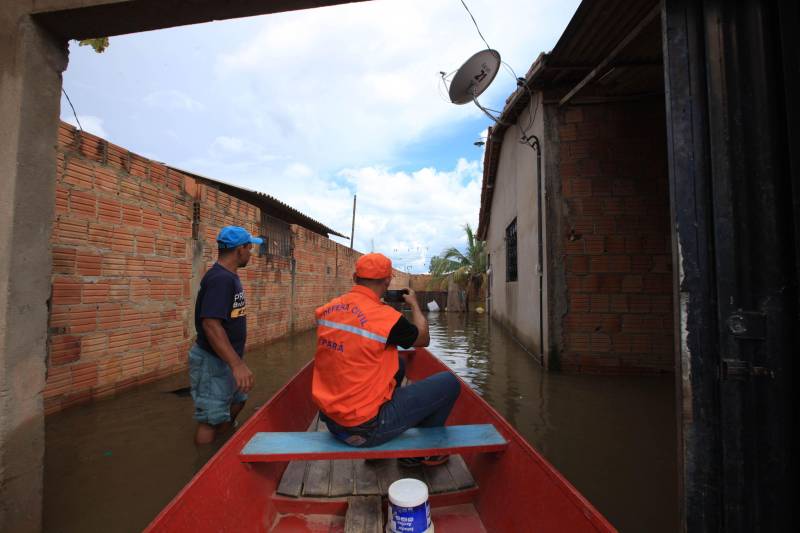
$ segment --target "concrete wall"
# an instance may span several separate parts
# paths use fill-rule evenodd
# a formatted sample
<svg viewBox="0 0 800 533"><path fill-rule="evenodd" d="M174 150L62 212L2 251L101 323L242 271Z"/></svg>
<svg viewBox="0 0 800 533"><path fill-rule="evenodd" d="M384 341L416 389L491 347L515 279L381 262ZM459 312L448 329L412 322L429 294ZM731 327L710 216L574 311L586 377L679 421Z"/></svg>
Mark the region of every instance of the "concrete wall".
<svg viewBox="0 0 800 533"><path fill-rule="evenodd" d="M150 161L62 122L59 129L56 181L56 205L52 236L52 296L49 320L47 380L44 395L47 414L83 402L104 397L185 369L188 350L195 336L193 319L194 303L201 278L216 260L216 236L223 225L240 225L253 234L262 234L261 209L154 161ZM248 302L248 347L313 327L313 309L351 287L355 261L362 254L304 228L291 225L292 254L288 257L253 255L250 264L239 272ZM393 286L408 286L410 275L396 270ZM194 204L199 208L199 216L193 232Z"/></svg>
<svg viewBox="0 0 800 533"><path fill-rule="evenodd" d="M538 236L536 153L530 146L519 143L520 131L514 126L507 129L504 136L494 186L491 209L491 219L486 238L491 267L489 287L491 316L508 328L515 337L530 351L540 357L542 353L540 342L539 282L537 270L538 256ZM506 249L505 230L515 217L517 221L517 281L509 282L506 275ZM535 120L528 133L543 138L544 114L541 109L535 113ZM530 119L530 107L518 117L518 124L527 125ZM543 151L543 181L545 172L544 163L548 155Z"/></svg>
<svg viewBox="0 0 800 533"><path fill-rule="evenodd" d="M0 163L0 531L38 531L41 527L42 467L44 452L44 426L41 391L44 386L47 306L50 295L50 256L48 248L54 192L55 139L62 71L66 68L66 46L33 24L26 15L34 2L3 2L0 6Z"/></svg>

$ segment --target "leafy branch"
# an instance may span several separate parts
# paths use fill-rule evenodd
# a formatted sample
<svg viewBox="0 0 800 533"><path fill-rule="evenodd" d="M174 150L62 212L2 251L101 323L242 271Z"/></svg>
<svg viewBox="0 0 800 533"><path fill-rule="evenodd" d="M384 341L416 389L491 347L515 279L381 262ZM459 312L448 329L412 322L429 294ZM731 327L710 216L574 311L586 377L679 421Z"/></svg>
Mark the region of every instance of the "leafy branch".
<svg viewBox="0 0 800 533"><path fill-rule="evenodd" d="M101 38L96 38L80 40L79 42L79 46L90 46L98 53L103 53L109 45L109 37L103 37Z"/></svg>

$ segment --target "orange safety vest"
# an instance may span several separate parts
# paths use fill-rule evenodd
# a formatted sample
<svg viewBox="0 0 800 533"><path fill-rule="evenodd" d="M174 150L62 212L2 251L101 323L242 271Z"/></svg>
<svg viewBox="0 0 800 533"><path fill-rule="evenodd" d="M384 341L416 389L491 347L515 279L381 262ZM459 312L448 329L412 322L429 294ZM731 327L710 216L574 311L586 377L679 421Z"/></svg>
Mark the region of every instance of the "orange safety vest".
<svg viewBox="0 0 800 533"><path fill-rule="evenodd" d="M395 385L394 376L398 369L398 352L396 346L386 345L389 333L402 314L380 301L373 291L363 286L355 285L351 291L316 309L317 339L312 385L312 395L316 404L326 415L339 424L346 427L356 426L377 416L380 406L392 397Z"/></svg>

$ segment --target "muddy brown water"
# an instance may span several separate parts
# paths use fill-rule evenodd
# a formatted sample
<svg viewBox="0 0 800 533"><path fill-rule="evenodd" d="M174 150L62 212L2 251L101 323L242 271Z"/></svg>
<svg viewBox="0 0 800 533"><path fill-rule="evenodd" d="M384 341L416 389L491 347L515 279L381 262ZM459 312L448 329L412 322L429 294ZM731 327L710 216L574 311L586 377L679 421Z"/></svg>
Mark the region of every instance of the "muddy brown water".
<svg viewBox="0 0 800 533"><path fill-rule="evenodd" d="M480 315L431 314L432 351L469 383L605 515L622 532L669 532L678 531L677 477L673 377L608 377L547 374L499 325ZM169 392L188 385L184 376L175 376L122 394L114 398L74 408L46 417L44 523L46 532L140 532L221 445L199 450L193 444L192 399ZM246 356L258 379L243 414L249 416L262 405L312 357L315 333L307 332L269 345Z"/></svg>

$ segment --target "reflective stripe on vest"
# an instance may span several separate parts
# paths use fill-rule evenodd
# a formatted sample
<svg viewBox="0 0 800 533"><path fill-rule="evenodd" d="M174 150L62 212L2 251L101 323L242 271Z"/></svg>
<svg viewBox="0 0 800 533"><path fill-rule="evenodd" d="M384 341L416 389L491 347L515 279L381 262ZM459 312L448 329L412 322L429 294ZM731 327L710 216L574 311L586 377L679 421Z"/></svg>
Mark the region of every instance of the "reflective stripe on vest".
<svg viewBox="0 0 800 533"><path fill-rule="evenodd" d="M377 341L383 344L386 344L388 339L365 329L326 320L317 320L317 325L323 326L351 333L373 340Z"/></svg>

